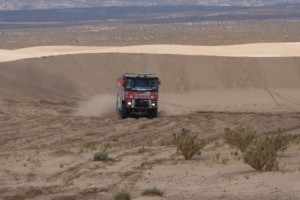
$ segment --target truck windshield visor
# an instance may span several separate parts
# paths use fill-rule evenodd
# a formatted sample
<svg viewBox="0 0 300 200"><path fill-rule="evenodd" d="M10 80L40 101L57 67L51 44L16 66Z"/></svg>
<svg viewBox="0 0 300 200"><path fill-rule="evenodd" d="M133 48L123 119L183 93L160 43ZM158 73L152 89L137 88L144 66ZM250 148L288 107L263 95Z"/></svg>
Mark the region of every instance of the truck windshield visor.
<svg viewBox="0 0 300 200"><path fill-rule="evenodd" d="M125 80L125 86L126 90L157 90L158 88L158 79L154 79L138 78L128 78L126 79Z"/></svg>

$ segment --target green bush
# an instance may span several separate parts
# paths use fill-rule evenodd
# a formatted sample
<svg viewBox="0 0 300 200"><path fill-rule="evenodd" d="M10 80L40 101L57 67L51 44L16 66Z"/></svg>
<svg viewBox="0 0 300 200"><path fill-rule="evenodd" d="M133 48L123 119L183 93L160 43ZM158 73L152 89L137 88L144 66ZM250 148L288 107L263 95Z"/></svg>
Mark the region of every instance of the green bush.
<svg viewBox="0 0 300 200"><path fill-rule="evenodd" d="M251 143L255 137L256 133L256 131L252 129L248 128L235 128L232 130L229 128L225 128L225 136L224 138L226 143L228 143L231 147L235 147L239 149L240 149L243 153L246 149Z"/></svg>
<svg viewBox="0 0 300 200"><path fill-rule="evenodd" d="M121 191L117 192L114 196L114 200L131 200L131 194L127 191Z"/></svg>
<svg viewBox="0 0 300 200"><path fill-rule="evenodd" d="M164 195L164 191L161 190L155 187L151 188L149 188L144 190L142 193L143 196L147 195L158 196L162 196Z"/></svg>
<svg viewBox="0 0 300 200"><path fill-rule="evenodd" d="M183 130L180 133L176 134L174 132L174 144L176 145L177 149L177 151L181 153L184 157L187 160L191 159L196 153L200 153L200 150L204 148L206 144L205 140L200 140L196 134L193 134L189 131L185 129L181 129Z"/></svg>

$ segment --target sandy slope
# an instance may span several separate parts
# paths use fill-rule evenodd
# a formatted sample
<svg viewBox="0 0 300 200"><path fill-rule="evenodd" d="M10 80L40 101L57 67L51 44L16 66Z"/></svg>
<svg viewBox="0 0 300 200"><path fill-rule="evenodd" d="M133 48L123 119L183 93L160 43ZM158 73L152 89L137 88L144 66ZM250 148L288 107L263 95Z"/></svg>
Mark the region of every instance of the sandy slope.
<svg viewBox="0 0 300 200"><path fill-rule="evenodd" d="M52 56L69 54L98 53L133 53L156 54L186 55L197 55L216 56L239 57L291 57L300 56L300 43L260 43L256 44L231 45L225 46L197 46L175 45L145 45L137 46L115 47L83 47L61 46L55 46L35 47L13 50L0 50L0 61L3 62L16 60L30 58L34 58L46 56Z"/></svg>
<svg viewBox="0 0 300 200"><path fill-rule="evenodd" d="M299 140L290 145L286 152L279 155L280 172L258 173L232 154L233 150L223 143L224 127L247 126L255 128L258 134L271 133L280 128L285 132L299 137L300 101L300 57L287 57L292 55L299 56L299 43L293 44L264 44L244 45L233 47L216 47L148 46L116 48L80 47L37 47L12 51L1 50L0 59L0 131L0 199L20 199L47 200L88 199L111 200L115 192L128 189L136 200L150 200L241 199L300 199L299 187L300 167ZM135 118L120 120L115 113L115 90L116 78L125 72L158 73L162 81L159 104L160 110L159 119ZM164 146L171 141L173 132L178 132L183 128L188 128L202 137L215 140L191 161L185 161L182 156L178 155L174 146ZM108 148L109 155L117 160L111 162L93 162L93 153L104 148ZM143 197L140 192L154 186L166 191L164 197ZM99 188L106 188L109 192L99 192ZM207 54L222 56L198 56ZM167 55L165 54L184 54L188 55ZM215 158L219 152L220 160Z"/></svg>
<svg viewBox="0 0 300 200"><path fill-rule="evenodd" d="M116 78L125 72L156 73L160 76L162 83L160 90L161 94L161 107L169 112L176 113L198 109L203 110L247 110L252 109L264 111L271 110L275 107L281 110L299 110L300 88L300 58L296 57L286 58L252 58L230 57L189 56L179 55L134 54L88 54L66 55L43 58L30 59L0 63L0 90L2 98L19 99L74 99L88 99L105 94L113 95L110 102L114 102L114 97ZM99 109L103 108L101 104L105 105L107 101L100 101Z"/></svg>
<svg viewBox="0 0 300 200"><path fill-rule="evenodd" d="M286 133L300 136L299 113L263 113L257 112L195 112L191 114L185 114L166 116L161 113L160 118L151 120L143 118L137 119L132 118L124 120L109 116L101 117L76 116L72 115L77 106L69 101L55 101L50 99L37 102L30 102L6 100L0 100L0 199L22 199L45 200L61 199L96 200L111 200L115 192L122 190L128 190L132 193L133 198L159 200L165 199L172 200L194 200L200 198L212 200L220 199L284 199L300 199L299 186L300 171L298 171L300 162L299 143L291 144L286 152L279 155L280 171L259 173L231 154L234 150L223 144L222 139L224 127L233 127L239 125L250 126L258 130L258 134L269 133L280 128ZM192 161L185 161L182 156L176 154L175 146L163 146L163 142L169 143L172 139L172 133L180 131L183 127L191 130L206 138L218 139L218 143L213 142L205 148L201 155L195 156ZM112 147L107 149L110 156L117 160L113 162L93 162L93 153L102 150L105 146ZM144 189L156 186L165 191L165 196L161 198L154 197L150 198L142 197L141 193ZM98 192L100 188L106 188L109 192ZM218 152L220 156L219 161L214 160ZM227 163L223 164L222 160L228 158Z"/></svg>

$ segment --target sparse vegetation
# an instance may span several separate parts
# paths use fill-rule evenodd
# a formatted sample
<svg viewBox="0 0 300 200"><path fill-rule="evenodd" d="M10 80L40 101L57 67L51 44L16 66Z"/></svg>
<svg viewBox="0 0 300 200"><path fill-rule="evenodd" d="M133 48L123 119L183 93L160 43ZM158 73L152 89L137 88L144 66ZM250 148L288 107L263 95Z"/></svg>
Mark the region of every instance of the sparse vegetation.
<svg viewBox="0 0 300 200"><path fill-rule="evenodd" d="M158 196L162 196L164 195L164 191L161 190L155 187L151 188L149 188L142 191L142 195L144 196L147 195Z"/></svg>
<svg viewBox="0 0 300 200"><path fill-rule="evenodd" d="M104 161L108 160L108 153L105 151L100 151L102 152L98 152L94 153L94 161Z"/></svg>
<svg viewBox="0 0 300 200"><path fill-rule="evenodd" d="M220 157L220 153L217 153L213 158L214 162L219 162Z"/></svg>
<svg viewBox="0 0 300 200"><path fill-rule="evenodd" d="M161 158L160 159L156 159L155 162L156 164L160 165L164 164L166 160Z"/></svg>
<svg viewBox="0 0 300 200"><path fill-rule="evenodd" d="M36 166L41 167L41 163L42 164L40 160L37 158L30 161Z"/></svg>
<svg viewBox="0 0 300 200"><path fill-rule="evenodd" d="M138 153L141 154L146 152L147 150L143 147L142 147L138 149Z"/></svg>
<svg viewBox="0 0 300 200"><path fill-rule="evenodd" d="M121 191L117 192L114 196L114 200L131 200L131 196L130 192L126 191Z"/></svg>
<svg viewBox="0 0 300 200"><path fill-rule="evenodd" d="M11 156L13 156L9 153L3 153L5 154L0 154L0 158L5 157L3 158L7 159Z"/></svg>
<svg viewBox="0 0 300 200"><path fill-rule="evenodd" d="M109 192L108 188L102 187L98 189L98 192L102 193L103 192Z"/></svg>
<svg viewBox="0 0 300 200"><path fill-rule="evenodd" d="M225 140L230 146L235 147L239 149L243 152L243 156L244 162L248 164L255 169L259 171L265 170L268 171L277 170L279 169L278 162L276 159L277 155L277 152L281 151L282 153L287 147L287 145L290 140L288 136L283 135L281 130L279 129L276 133L271 136L264 136L256 137L256 131L252 129L248 128L244 129L245 128L236 128L232 130L229 128L225 128ZM238 157L238 152L232 152L231 155Z"/></svg>
<svg viewBox="0 0 300 200"><path fill-rule="evenodd" d="M82 148L78 148L78 154L80 154L84 152Z"/></svg>
<svg viewBox="0 0 300 200"><path fill-rule="evenodd" d="M142 147L138 149L138 153L145 153L150 151L150 149L146 149L145 147Z"/></svg>
<svg viewBox="0 0 300 200"><path fill-rule="evenodd" d="M153 144L153 143L152 139L151 139L147 141L147 145L150 146L154 145Z"/></svg>
<svg viewBox="0 0 300 200"><path fill-rule="evenodd" d="M235 147L239 149L243 152L245 151L247 147L251 144L252 140L255 138L256 132L255 130L248 128L235 128L231 130L230 128L225 128L225 142L229 144L231 147Z"/></svg>
<svg viewBox="0 0 300 200"><path fill-rule="evenodd" d="M93 143L89 142L90 143L83 144L82 147L83 148L87 149L86 150L87 153L89 149L91 152L97 149Z"/></svg>
<svg viewBox="0 0 300 200"><path fill-rule="evenodd" d="M278 163L276 159L277 153L276 149L272 143L272 139L266 136L267 137L259 137L252 142L249 146L244 154L244 159L245 163L249 164L250 166L258 171L266 170L269 171L278 169Z"/></svg>
<svg viewBox="0 0 300 200"><path fill-rule="evenodd" d="M118 139L117 138L113 138L112 141L113 142L118 142Z"/></svg>
<svg viewBox="0 0 300 200"><path fill-rule="evenodd" d="M161 141L160 144L162 146L171 146L173 143L173 141Z"/></svg>
<svg viewBox="0 0 300 200"><path fill-rule="evenodd" d="M239 151L236 150L236 151L231 152L231 157L232 155L235 160L240 160L241 158L239 155Z"/></svg>
<svg viewBox="0 0 300 200"><path fill-rule="evenodd" d="M107 149L113 148L111 147L113 146L109 143L106 143L104 146L105 151Z"/></svg>
<svg viewBox="0 0 300 200"><path fill-rule="evenodd" d="M140 163L142 164L140 165L142 169L148 169L152 170L154 163L152 162L142 162L144 163Z"/></svg>
<svg viewBox="0 0 300 200"><path fill-rule="evenodd" d="M94 145L95 144L88 142L90 143L86 143L82 145L84 148L96 149Z"/></svg>
<svg viewBox="0 0 300 200"><path fill-rule="evenodd" d="M193 156L199 152L200 152L200 150L204 148L206 144L205 140L200 140L196 134L193 134L189 131L185 129L181 129L183 130L179 133L178 134L174 134L174 143L176 146L177 147L177 151L181 153L184 157L187 160L191 159Z"/></svg>
<svg viewBox="0 0 300 200"><path fill-rule="evenodd" d="M225 165L229 162L229 158L228 157L224 158L221 160L220 157L221 159L221 154L218 152L213 158L213 162L216 163L220 163Z"/></svg>
<svg viewBox="0 0 300 200"><path fill-rule="evenodd" d="M110 157L108 157L108 152L107 154L106 150L102 150L102 151L94 153L94 161L113 161L114 159Z"/></svg>
<svg viewBox="0 0 300 200"><path fill-rule="evenodd" d="M279 128L275 135L273 135L270 139L270 141L277 153L278 151L283 152L285 151L290 140L290 136L287 136L282 134L282 130L280 129Z"/></svg>
<svg viewBox="0 0 300 200"><path fill-rule="evenodd" d="M222 164L226 165L227 163L228 165L229 159L228 157L222 159Z"/></svg>
<svg viewBox="0 0 300 200"><path fill-rule="evenodd" d="M52 154L56 156L61 156L65 155L70 154L72 155L73 153L70 149L58 148L52 153Z"/></svg>
<svg viewBox="0 0 300 200"><path fill-rule="evenodd" d="M215 141L214 146L214 148L217 148L221 146L221 144L217 141Z"/></svg>

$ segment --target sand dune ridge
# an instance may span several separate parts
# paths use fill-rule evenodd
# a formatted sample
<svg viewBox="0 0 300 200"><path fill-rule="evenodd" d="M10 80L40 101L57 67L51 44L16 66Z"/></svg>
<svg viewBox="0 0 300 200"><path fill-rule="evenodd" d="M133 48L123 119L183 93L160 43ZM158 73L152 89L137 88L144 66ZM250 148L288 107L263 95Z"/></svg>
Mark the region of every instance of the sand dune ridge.
<svg viewBox="0 0 300 200"><path fill-rule="evenodd" d="M71 54L79 54L102 53L129 53L152 54L184 55L196 55L215 56L238 57L293 57L300 56L300 43L294 42L296 43L267 43L245 44L239 45L217 46L199 46L177 45L144 45L136 46L114 47L102 47L56 46L49 46L33 47L14 50L0 50L0 62L4 62L23 59L43 57L46 56L53 56Z"/></svg>

